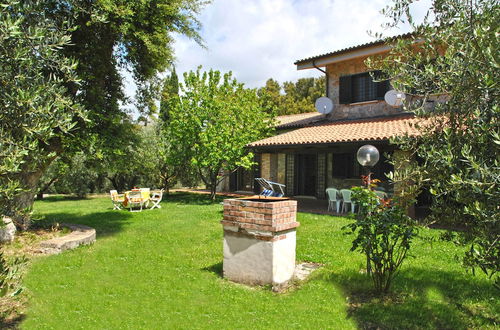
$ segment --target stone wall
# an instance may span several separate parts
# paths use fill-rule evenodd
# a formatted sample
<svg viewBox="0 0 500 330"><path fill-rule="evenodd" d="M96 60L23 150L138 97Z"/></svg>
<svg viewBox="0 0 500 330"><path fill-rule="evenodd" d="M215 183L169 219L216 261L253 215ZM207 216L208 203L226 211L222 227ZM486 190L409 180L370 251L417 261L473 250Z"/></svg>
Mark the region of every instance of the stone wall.
<svg viewBox="0 0 500 330"><path fill-rule="evenodd" d="M369 101L350 104L339 104L339 76L361 73L369 71L364 63L365 57L362 58L358 58L347 61L331 64L326 67L329 80L329 96L335 105L334 110L329 115L329 119L333 120L344 119L357 119L382 116L387 116L401 113L401 108L394 108L388 105L382 100Z"/></svg>

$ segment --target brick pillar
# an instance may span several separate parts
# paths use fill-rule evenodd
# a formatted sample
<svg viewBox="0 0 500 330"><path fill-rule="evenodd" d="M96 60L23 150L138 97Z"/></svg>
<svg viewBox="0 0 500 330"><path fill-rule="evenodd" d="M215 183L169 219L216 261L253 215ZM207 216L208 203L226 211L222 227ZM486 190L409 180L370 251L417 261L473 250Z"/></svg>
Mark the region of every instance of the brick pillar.
<svg viewBox="0 0 500 330"><path fill-rule="evenodd" d="M264 198L251 200L239 199L225 199L222 224L224 232L224 242L223 251L224 255L223 268L223 276L238 283L265 285L269 284L273 285L273 289L279 289L292 279L295 267L296 227L300 226L296 219L297 201L288 200L281 198Z"/></svg>
<svg viewBox="0 0 500 330"><path fill-rule="evenodd" d="M278 157L277 168L277 182L281 183L286 184L286 180L285 179L286 175L285 170L286 172L286 155L281 153L276 157Z"/></svg>
<svg viewBox="0 0 500 330"><path fill-rule="evenodd" d="M261 155L261 177L267 179L269 179L271 175L271 158L269 153L265 153Z"/></svg>

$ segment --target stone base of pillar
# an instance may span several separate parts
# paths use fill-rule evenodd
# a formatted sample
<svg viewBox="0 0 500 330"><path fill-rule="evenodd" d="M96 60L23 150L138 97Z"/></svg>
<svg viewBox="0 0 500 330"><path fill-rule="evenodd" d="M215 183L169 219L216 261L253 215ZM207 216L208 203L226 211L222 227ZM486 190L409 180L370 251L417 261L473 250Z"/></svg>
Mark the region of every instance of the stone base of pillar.
<svg viewBox="0 0 500 330"><path fill-rule="evenodd" d="M225 228L224 233L224 254L223 271L224 277L236 282L252 285L268 285L279 286L285 284L293 277L295 266L296 236L296 230L291 230L286 232L276 233L250 233L234 232Z"/></svg>

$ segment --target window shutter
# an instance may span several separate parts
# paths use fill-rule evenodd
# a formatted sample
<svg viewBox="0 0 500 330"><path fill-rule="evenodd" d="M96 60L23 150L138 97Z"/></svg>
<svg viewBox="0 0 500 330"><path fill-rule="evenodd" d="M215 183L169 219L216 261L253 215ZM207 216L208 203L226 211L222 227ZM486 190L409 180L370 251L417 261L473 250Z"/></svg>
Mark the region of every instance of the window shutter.
<svg viewBox="0 0 500 330"><path fill-rule="evenodd" d="M341 76L339 79L339 103L342 104L346 104L351 103L352 97L352 83L351 76Z"/></svg>
<svg viewBox="0 0 500 330"><path fill-rule="evenodd" d="M388 80L383 80L385 81L376 82L376 99L383 100L386 92L390 89L390 81ZM382 78L382 72L380 71L375 71L374 74L374 78L377 80L381 78Z"/></svg>
<svg viewBox="0 0 500 330"><path fill-rule="evenodd" d="M390 89L390 84L389 80L384 80L386 81L377 82L377 99L384 99L384 96L386 92Z"/></svg>

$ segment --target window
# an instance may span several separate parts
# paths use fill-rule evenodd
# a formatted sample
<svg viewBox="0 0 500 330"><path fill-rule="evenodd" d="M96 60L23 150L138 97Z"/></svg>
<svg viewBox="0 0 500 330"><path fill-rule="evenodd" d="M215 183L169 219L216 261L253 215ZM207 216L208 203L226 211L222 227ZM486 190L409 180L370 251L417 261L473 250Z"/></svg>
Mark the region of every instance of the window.
<svg viewBox="0 0 500 330"><path fill-rule="evenodd" d="M338 178L354 178L359 176L359 166L357 162L353 153L345 153L339 154L333 153L333 171L332 176Z"/></svg>
<svg viewBox="0 0 500 330"><path fill-rule="evenodd" d="M385 94L390 88L389 80L378 82L374 82L369 71L364 73L346 76L341 76L339 79L339 104L345 104L376 100L383 100ZM375 76L381 73L379 71L374 71Z"/></svg>

